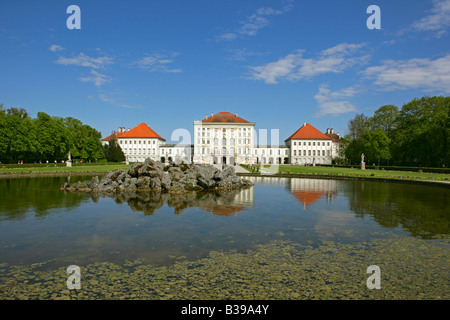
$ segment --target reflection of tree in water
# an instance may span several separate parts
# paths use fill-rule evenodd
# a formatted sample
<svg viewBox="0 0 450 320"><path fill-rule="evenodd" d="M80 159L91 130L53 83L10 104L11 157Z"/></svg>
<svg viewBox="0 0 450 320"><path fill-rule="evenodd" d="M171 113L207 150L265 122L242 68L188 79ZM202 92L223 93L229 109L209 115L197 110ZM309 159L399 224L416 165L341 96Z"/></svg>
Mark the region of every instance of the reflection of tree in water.
<svg viewBox="0 0 450 320"><path fill-rule="evenodd" d="M65 182L67 177L57 176L51 177L27 177L5 178L0 178L0 220L21 220L25 218L29 212L34 212L35 217L45 218L53 209L78 207L84 202L89 201L89 196L85 194L77 193L70 194L61 192L58 186ZM72 181L92 178L93 177L73 176Z"/></svg>
<svg viewBox="0 0 450 320"><path fill-rule="evenodd" d="M448 189L444 188L409 184L399 183L372 182L364 181L342 181L344 193L349 199L349 208L355 213L357 217L372 216L374 221L385 227L392 228L396 228L400 226L414 235L424 238L429 238L438 234L450 234L450 216L448 212L449 205L448 194Z"/></svg>
<svg viewBox="0 0 450 320"><path fill-rule="evenodd" d="M133 211L141 211L148 215L152 215L166 203L169 207L174 208L174 214L181 214L185 209L193 207L198 207L217 215L228 215L235 214L239 211L245 208L253 205L253 187L248 188L228 189L209 191L190 192L178 194L173 194L165 192L156 191L146 192L123 192L115 194L98 192L91 193L92 201L97 202L99 197L110 197L118 204L127 203Z"/></svg>

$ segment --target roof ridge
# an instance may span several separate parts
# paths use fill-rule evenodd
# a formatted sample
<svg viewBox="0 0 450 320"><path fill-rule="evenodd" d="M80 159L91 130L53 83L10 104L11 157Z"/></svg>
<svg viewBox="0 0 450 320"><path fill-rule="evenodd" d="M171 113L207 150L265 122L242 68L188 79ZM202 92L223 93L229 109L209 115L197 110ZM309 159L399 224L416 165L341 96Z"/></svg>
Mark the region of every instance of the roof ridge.
<svg viewBox="0 0 450 320"><path fill-rule="evenodd" d="M309 139L328 140L333 140L333 139L329 137L316 128L310 124L305 122L300 128L284 141L287 141L293 139Z"/></svg>

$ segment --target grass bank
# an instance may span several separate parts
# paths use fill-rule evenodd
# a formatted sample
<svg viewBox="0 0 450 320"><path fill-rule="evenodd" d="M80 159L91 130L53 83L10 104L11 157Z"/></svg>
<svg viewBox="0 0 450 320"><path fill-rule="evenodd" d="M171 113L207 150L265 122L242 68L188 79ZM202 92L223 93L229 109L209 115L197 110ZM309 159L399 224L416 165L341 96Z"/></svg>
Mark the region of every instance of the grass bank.
<svg viewBox="0 0 450 320"><path fill-rule="evenodd" d="M357 168L342 168L334 167L312 166L284 165L279 165L279 166L275 175L286 175L301 176L334 177L338 178L340 177L376 179L390 179L401 180L424 181L446 182L450 182L450 174L438 173L403 171L375 170L374 169L368 170L361 170ZM270 166L266 165L263 170L253 174L269 173ZM252 171L250 167L246 166L241 166L250 171Z"/></svg>
<svg viewBox="0 0 450 320"><path fill-rule="evenodd" d="M111 171L120 170L125 170L129 169L130 165L120 164L108 164L104 165L88 165L68 167L27 167L1 168L0 171L0 176L23 175L34 175L59 174L63 175L68 174L84 174L103 173Z"/></svg>

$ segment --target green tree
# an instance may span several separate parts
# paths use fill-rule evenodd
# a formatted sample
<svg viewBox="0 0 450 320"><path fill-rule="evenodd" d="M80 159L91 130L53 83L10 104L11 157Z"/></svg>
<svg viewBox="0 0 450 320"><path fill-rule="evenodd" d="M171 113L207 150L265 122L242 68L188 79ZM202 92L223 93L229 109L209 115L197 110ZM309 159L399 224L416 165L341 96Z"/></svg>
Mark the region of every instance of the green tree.
<svg viewBox="0 0 450 320"><path fill-rule="evenodd" d="M397 118L397 127L392 136L393 155L402 165L427 166L441 166L448 163L449 155L449 119L450 97L426 97L418 99L414 99L402 107Z"/></svg>
<svg viewBox="0 0 450 320"><path fill-rule="evenodd" d="M362 138L361 145L365 155L367 163L373 162L377 162L379 166L381 160L390 160L391 156L389 148L390 144L390 140L382 129L378 129L372 132L368 130L364 133Z"/></svg>
<svg viewBox="0 0 450 320"><path fill-rule="evenodd" d="M3 161L11 163L16 162L19 160L27 160L30 156L29 151L34 151L34 146L32 138L34 136L32 124L27 112L25 109L9 108L11 109L4 110L2 105L0 112L0 150L3 155L2 157Z"/></svg>
<svg viewBox="0 0 450 320"><path fill-rule="evenodd" d="M109 144L104 145L103 148L104 153L106 158L108 162L121 162L126 160L123 152L116 139L109 140Z"/></svg>
<svg viewBox="0 0 450 320"><path fill-rule="evenodd" d="M355 117L348 122L348 126L350 137L353 139L360 140L365 131L369 129L370 127L370 122L368 117L363 114L365 113L360 113L362 114L356 114Z"/></svg>
<svg viewBox="0 0 450 320"><path fill-rule="evenodd" d="M375 111L373 116L369 118L370 124L370 128L373 130L382 129L389 138L396 127L397 118L399 114L399 111L397 107L393 105L386 105L381 107Z"/></svg>
<svg viewBox="0 0 450 320"><path fill-rule="evenodd" d="M345 143L342 146L342 147L344 151L345 158L352 164L359 163L361 158L361 155L363 152L362 140L353 139L350 135L346 135L344 138Z"/></svg>
<svg viewBox="0 0 450 320"><path fill-rule="evenodd" d="M38 112L37 117L35 121L38 150L37 155L41 161L55 161L66 160L70 145L69 138L69 134L67 128L65 127L62 118L52 117L43 112Z"/></svg>

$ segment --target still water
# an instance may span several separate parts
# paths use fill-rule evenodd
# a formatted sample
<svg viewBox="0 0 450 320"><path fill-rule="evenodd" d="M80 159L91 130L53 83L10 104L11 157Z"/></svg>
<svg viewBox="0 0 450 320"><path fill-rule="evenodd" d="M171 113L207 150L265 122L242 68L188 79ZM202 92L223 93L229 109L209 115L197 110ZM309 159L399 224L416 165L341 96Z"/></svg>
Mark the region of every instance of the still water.
<svg viewBox="0 0 450 320"><path fill-rule="evenodd" d="M62 192L58 188L66 181L65 177L45 177L39 178L0 178L0 262L12 265L24 265L47 261L46 268L74 265L82 265L106 261L119 264L127 260L144 259L147 263L157 265L169 265L180 259L198 259L206 256L212 251L236 250L243 253L256 245L268 243L274 240L285 240L314 247L327 240L348 244L368 240L386 231L403 236L424 239L450 235L449 189L439 187L382 182L330 180L326 179L251 178L256 185L247 189L171 196L163 193L106 195ZM72 176L72 181L92 178Z"/></svg>

